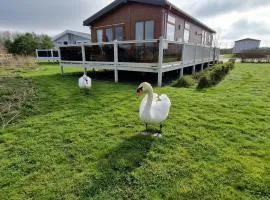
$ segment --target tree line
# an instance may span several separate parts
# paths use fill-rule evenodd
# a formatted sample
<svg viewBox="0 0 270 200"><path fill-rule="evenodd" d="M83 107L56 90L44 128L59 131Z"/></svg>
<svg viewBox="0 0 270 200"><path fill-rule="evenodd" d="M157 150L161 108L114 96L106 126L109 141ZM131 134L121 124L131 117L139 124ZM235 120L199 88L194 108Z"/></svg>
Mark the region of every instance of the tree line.
<svg viewBox="0 0 270 200"><path fill-rule="evenodd" d="M42 34L44 35L38 35L34 33L25 33L23 34L17 34L14 39L12 39L4 37L0 38L0 43L2 43L8 52L8 53L22 55L28 56L29 55L35 55L35 50L38 49L50 49L54 47L54 45L51 39L48 35Z"/></svg>

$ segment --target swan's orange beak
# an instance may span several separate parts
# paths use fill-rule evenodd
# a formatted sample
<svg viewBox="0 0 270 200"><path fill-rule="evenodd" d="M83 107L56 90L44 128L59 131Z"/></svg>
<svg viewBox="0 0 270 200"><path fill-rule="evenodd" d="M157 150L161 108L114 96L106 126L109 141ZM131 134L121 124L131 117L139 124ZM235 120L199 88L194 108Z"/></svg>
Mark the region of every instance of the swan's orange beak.
<svg viewBox="0 0 270 200"><path fill-rule="evenodd" d="M143 87L137 89L137 97L141 96L143 93L142 88Z"/></svg>

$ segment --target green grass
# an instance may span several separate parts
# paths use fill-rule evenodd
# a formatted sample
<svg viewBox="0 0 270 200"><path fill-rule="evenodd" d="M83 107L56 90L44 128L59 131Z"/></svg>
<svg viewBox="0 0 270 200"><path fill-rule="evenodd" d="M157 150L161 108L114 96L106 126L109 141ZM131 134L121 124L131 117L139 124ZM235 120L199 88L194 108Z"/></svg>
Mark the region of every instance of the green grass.
<svg viewBox="0 0 270 200"><path fill-rule="evenodd" d="M234 55L232 54L223 54L224 58L234 58Z"/></svg>
<svg viewBox="0 0 270 200"><path fill-rule="evenodd" d="M38 89L39 95L36 105L39 111L35 114L24 119L0 132L0 199L188 199L270 199L270 66L265 64L237 64L235 69L220 83L214 87L206 90L198 91L194 88L175 88L171 87L155 88L155 93L165 93L170 97L172 104L170 115L164 127L164 135L162 139L140 136L144 128L138 117L138 111L140 100L135 97L137 84L127 83L117 83L93 80L93 87L89 95L81 93L77 87L78 76L71 75L62 77L58 74L59 68L52 65L41 65L39 71L24 74L24 76L31 79ZM76 71L71 68L66 68L69 72Z"/></svg>

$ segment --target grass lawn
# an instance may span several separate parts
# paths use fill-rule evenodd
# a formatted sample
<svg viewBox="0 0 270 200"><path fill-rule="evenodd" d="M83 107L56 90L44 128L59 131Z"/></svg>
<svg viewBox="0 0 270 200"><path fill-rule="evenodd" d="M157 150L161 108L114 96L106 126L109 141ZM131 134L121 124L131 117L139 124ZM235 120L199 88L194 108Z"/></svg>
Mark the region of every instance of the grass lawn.
<svg viewBox="0 0 270 200"><path fill-rule="evenodd" d="M235 56L232 54L224 54L224 56L223 54L224 58L233 58Z"/></svg>
<svg viewBox="0 0 270 200"><path fill-rule="evenodd" d="M157 93L165 93L170 97L172 104L170 115L165 125L163 139L141 136L144 126L140 121L138 115L140 100L136 98L137 83L120 83L116 84L112 82L93 80L93 87L90 94L81 93L77 87L78 76L71 74L61 77L57 66L43 64L38 71L25 73L25 77L31 79L38 91L38 98L35 102L36 112L0 131L0 199L163 199L270 199L270 65L264 64L237 64L236 68L217 86L203 91L198 91L194 88L175 88L167 86L162 88L154 88ZM76 69L67 68L70 73ZM21 87L15 83L13 87Z"/></svg>

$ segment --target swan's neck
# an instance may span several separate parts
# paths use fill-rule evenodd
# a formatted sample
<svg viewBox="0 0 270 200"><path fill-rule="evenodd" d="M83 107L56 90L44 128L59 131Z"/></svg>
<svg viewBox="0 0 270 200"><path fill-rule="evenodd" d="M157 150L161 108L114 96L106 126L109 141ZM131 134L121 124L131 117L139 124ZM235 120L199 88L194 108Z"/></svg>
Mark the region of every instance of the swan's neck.
<svg viewBox="0 0 270 200"><path fill-rule="evenodd" d="M150 110L153 100L153 90L154 89L150 88L147 90L148 98L147 96L146 109L149 110Z"/></svg>

